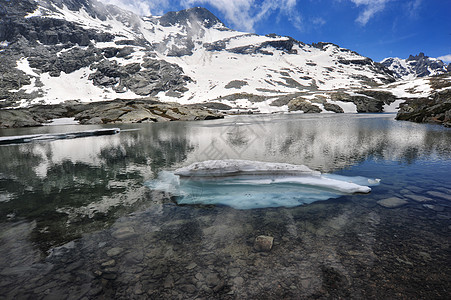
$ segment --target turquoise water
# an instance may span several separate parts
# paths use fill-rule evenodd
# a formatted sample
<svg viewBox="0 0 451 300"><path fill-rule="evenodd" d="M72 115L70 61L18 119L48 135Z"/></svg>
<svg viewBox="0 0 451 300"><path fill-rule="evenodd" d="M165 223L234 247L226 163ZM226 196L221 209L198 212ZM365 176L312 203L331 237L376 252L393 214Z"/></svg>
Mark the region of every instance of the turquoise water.
<svg viewBox="0 0 451 300"><path fill-rule="evenodd" d="M292 115L242 116L210 121L151 124L119 125L121 134L0 146L0 297L41 299L46 297L105 298L268 298L272 299L289 298L321 299L340 298L414 298L445 299L450 293L451 272L449 266L451 219L451 130L438 126L395 121L393 114L335 115ZM145 184L156 179L160 172L169 172L197 161L228 158L301 164L324 173L381 179L381 184L373 187L370 194L339 195L323 201L308 200L299 205L241 210L204 203L180 204L171 192L150 188ZM293 185L277 186L277 193L254 186L220 192L229 195L243 194L258 201L264 199L278 203L275 194L299 202ZM104 127L71 125L9 130L0 130L0 136L68 132L97 129ZM252 245L257 235L274 236L274 248L268 253L257 252ZM404 200L403 206L389 209L380 205L378 201L394 197ZM216 189L201 186L192 187L206 197Z"/></svg>

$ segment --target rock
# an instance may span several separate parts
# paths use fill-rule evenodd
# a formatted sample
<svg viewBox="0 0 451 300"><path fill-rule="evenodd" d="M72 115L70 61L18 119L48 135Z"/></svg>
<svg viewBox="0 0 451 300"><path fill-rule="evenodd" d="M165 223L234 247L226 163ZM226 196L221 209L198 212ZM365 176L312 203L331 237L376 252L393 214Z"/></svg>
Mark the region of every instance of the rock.
<svg viewBox="0 0 451 300"><path fill-rule="evenodd" d="M383 207L388 208L395 208L400 207L408 203L409 202L405 200L400 198L395 197L392 197L377 201L378 204Z"/></svg>
<svg viewBox="0 0 451 300"><path fill-rule="evenodd" d="M376 90L372 90L366 89L368 90L359 90L357 93L365 95L371 97L380 101L382 101L386 104L388 104L393 103L396 99L397 101L397 97L392 94L391 92L385 91Z"/></svg>
<svg viewBox="0 0 451 300"><path fill-rule="evenodd" d="M225 86L226 89L230 89L232 88L236 89L240 89L244 86L245 86L249 84L245 81L239 80L234 80L230 82Z"/></svg>
<svg viewBox="0 0 451 300"><path fill-rule="evenodd" d="M143 287L141 283L139 282L137 283L136 284L134 288L134 294L139 295L140 295L144 294Z"/></svg>
<svg viewBox="0 0 451 300"><path fill-rule="evenodd" d="M165 279L163 284L165 289L173 288L174 286L174 280L172 276L170 275L168 275Z"/></svg>
<svg viewBox="0 0 451 300"><path fill-rule="evenodd" d="M119 240L123 240L131 238L137 236L137 235L132 227L125 227L117 230L112 233L113 237L114 237Z"/></svg>
<svg viewBox="0 0 451 300"><path fill-rule="evenodd" d="M114 248L112 248L107 251L108 258L109 257L113 257L118 255L122 253L123 251L123 249L118 247Z"/></svg>
<svg viewBox="0 0 451 300"><path fill-rule="evenodd" d="M195 268L196 266L197 268L197 264L193 262L191 262L186 268L187 270L191 270Z"/></svg>
<svg viewBox="0 0 451 300"><path fill-rule="evenodd" d="M334 101L351 102L355 104L358 113L375 113L383 111L383 107L385 103L384 100L377 99L370 96L364 94L358 95L351 95L347 93L343 92L336 92L330 94L331 99Z"/></svg>
<svg viewBox="0 0 451 300"><path fill-rule="evenodd" d="M221 281L219 275L216 273L210 273L205 277L205 281L208 286L210 287L214 287L218 285Z"/></svg>
<svg viewBox="0 0 451 300"><path fill-rule="evenodd" d="M445 89L445 90L437 92L428 98L417 98L407 99L406 102L402 103L396 117L397 120L402 120L411 121L419 123L433 123L440 124L446 127L451 127L451 89Z"/></svg>
<svg viewBox="0 0 451 300"><path fill-rule="evenodd" d="M289 111L302 111L305 113L319 113L323 110L317 106L312 104L308 101L301 97L299 97L292 100L288 103L288 107Z"/></svg>
<svg viewBox="0 0 451 300"><path fill-rule="evenodd" d="M427 204L423 204L423 207L433 210L437 212L441 212L444 211L444 207L442 206Z"/></svg>
<svg viewBox="0 0 451 300"><path fill-rule="evenodd" d="M434 202L436 201L432 199L424 196L422 196L411 194L404 194L403 196L410 199L414 200L414 201L423 203L430 202Z"/></svg>
<svg viewBox="0 0 451 300"><path fill-rule="evenodd" d="M450 201L451 201L451 195L436 191L428 191L427 194L431 196L443 199Z"/></svg>
<svg viewBox="0 0 451 300"><path fill-rule="evenodd" d="M337 113L344 113L344 111L339 105L327 102L323 104L324 107L327 111L331 111Z"/></svg>
<svg viewBox="0 0 451 300"><path fill-rule="evenodd" d="M107 274L103 274L102 278L106 279L107 280L115 280L117 277L117 275L113 273L109 273Z"/></svg>
<svg viewBox="0 0 451 300"><path fill-rule="evenodd" d="M28 111L22 110L0 110L0 128L7 128L26 127L39 126L47 120L39 115L34 115Z"/></svg>
<svg viewBox="0 0 451 300"><path fill-rule="evenodd" d="M116 263L117 262L113 259L110 260L105 262L100 265L105 268L114 267Z"/></svg>
<svg viewBox="0 0 451 300"><path fill-rule="evenodd" d="M254 243L254 248L256 251L263 252L269 252L272 248L274 240L274 238L273 237L261 235L256 237Z"/></svg>
<svg viewBox="0 0 451 300"><path fill-rule="evenodd" d="M235 286L239 286L243 285L244 281L245 280L241 277L235 277L232 281Z"/></svg>
<svg viewBox="0 0 451 300"><path fill-rule="evenodd" d="M190 284L186 284L181 286L180 285L180 289L185 292L189 294L192 294L196 292L197 290L197 289L194 285Z"/></svg>
<svg viewBox="0 0 451 300"><path fill-rule="evenodd" d="M154 122L162 122L178 120L188 121L195 120L203 120L223 118L223 114L214 112L207 108L200 106L181 105L176 103L161 103L152 98L132 100L120 100L86 103L63 103L55 105L39 105L33 106L27 109L23 108L7 110L0 110L0 128L6 128L38 126L48 122L48 120L59 118L74 118L81 124L137 123Z"/></svg>
<svg viewBox="0 0 451 300"><path fill-rule="evenodd" d="M238 275L240 273L241 269L239 268L232 268L228 270L228 275L232 277L234 277Z"/></svg>

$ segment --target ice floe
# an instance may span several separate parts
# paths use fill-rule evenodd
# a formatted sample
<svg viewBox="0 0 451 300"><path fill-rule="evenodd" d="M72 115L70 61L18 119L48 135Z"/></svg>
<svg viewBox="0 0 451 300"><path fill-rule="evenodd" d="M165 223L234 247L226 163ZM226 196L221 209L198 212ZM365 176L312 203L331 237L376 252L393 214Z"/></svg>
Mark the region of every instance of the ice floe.
<svg viewBox="0 0 451 300"><path fill-rule="evenodd" d="M115 134L120 133L120 128L107 128L105 129L99 129L82 131L65 133L54 133L40 134L28 135L10 136L0 137L0 145L17 144L28 143L38 141L48 141L66 139L72 139L77 138L94 136L111 135Z"/></svg>
<svg viewBox="0 0 451 300"><path fill-rule="evenodd" d="M159 177L146 183L150 189L165 191L175 195L178 204L226 205L238 209L249 209L271 207L292 207L332 198L337 198L343 195L358 193L369 193L371 190L370 186L379 184L380 179L370 179L363 177L350 177L331 174L322 174L305 166L281 163L274 163L240 160L211 160L197 163L178 169L173 172L167 171L160 172Z"/></svg>

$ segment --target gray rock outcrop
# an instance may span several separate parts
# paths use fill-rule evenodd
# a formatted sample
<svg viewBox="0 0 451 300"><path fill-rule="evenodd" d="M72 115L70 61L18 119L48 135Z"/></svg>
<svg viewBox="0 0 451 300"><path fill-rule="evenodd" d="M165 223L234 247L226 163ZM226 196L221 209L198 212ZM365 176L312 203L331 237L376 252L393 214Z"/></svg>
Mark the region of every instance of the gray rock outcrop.
<svg viewBox="0 0 451 300"><path fill-rule="evenodd" d="M397 114L396 119L401 120L411 121L419 123L431 123L440 124L446 127L451 127L451 89L447 89L436 93L429 98L413 98L408 100L400 105L400 109Z"/></svg>
<svg viewBox="0 0 451 300"><path fill-rule="evenodd" d="M216 113L206 108L200 107L179 105L175 103L162 103L152 99L130 100L124 100L118 99L113 101L95 102L86 104L80 103L65 103L49 106L43 105L33 106L28 108L0 110L0 128L7 128L39 126L53 119L70 117L76 119L81 124L107 124L130 123L146 123L172 121L183 120L181 121L202 120L222 118L222 114Z"/></svg>
<svg viewBox="0 0 451 300"><path fill-rule="evenodd" d="M288 103L288 107L289 111L302 111L305 113L319 113L322 111L321 108L316 105L310 104L312 103L301 97L299 97L292 100Z"/></svg>

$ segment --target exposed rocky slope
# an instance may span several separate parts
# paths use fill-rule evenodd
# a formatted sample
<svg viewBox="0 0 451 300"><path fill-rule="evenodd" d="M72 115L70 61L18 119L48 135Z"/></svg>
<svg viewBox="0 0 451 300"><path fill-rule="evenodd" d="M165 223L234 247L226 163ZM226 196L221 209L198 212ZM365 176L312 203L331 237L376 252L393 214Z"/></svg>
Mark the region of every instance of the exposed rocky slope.
<svg viewBox="0 0 451 300"><path fill-rule="evenodd" d="M400 109L396 117L397 120L404 120L422 123L432 123L444 125L446 127L451 127L451 89L447 89L436 93L431 97L427 98L415 98L407 100L405 103L401 104Z"/></svg>
<svg viewBox="0 0 451 300"><path fill-rule="evenodd" d="M396 58L386 58L380 63L392 71L397 78L406 79L413 79L418 77L422 77L443 74L451 72L451 64L446 64L442 61L438 59L425 56L422 52L414 56L410 55L407 59Z"/></svg>
<svg viewBox="0 0 451 300"><path fill-rule="evenodd" d="M32 104L53 104L68 100L94 101L155 96L164 101L174 101L186 104L215 101L239 109L243 108L265 112L277 110L288 111L288 104L280 105L281 101L294 99L300 96L315 97L316 92L325 93L323 104L329 107L339 106L327 94L338 89L359 89L373 87L394 81L391 72L384 66L354 52L329 43L305 44L288 37L274 35L262 36L231 30L205 8L195 8L169 13L160 17L140 17L130 12L93 0L72 1L68 0L0 0L0 12L3 16L0 22L0 66L0 107L28 106ZM321 106L320 111L327 111Z"/></svg>

